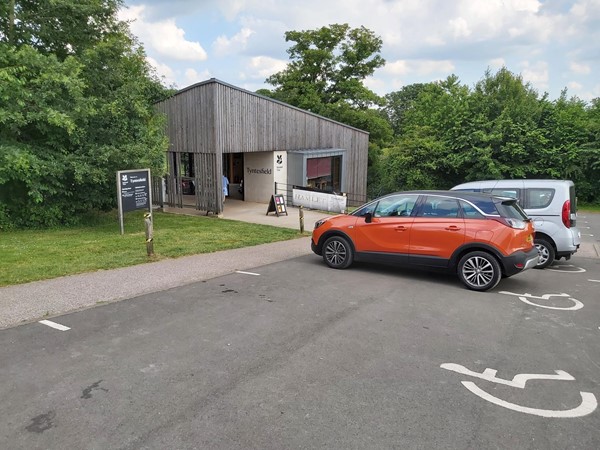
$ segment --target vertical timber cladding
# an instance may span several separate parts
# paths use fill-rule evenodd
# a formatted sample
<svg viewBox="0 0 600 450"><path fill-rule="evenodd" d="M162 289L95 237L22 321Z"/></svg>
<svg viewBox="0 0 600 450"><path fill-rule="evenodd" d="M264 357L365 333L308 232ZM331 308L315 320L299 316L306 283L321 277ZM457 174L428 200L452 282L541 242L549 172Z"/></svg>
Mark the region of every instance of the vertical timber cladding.
<svg viewBox="0 0 600 450"><path fill-rule="evenodd" d="M216 160L215 155L217 151L215 137L215 96L213 83L201 83L181 91L156 105L157 110L166 116L167 133L169 140L169 148L167 163L170 182L169 187L168 202L173 206L181 206L182 202L179 196L180 189L176 185L177 181L176 177L180 175L180 153L195 153L194 168L195 185L203 189L195 189L196 197L196 207L201 210L213 212L220 212L219 200L220 186L215 185Z"/></svg>
<svg viewBox="0 0 600 450"><path fill-rule="evenodd" d="M348 193L366 196L366 183L368 152L368 133L297 108L256 94L216 80L212 79L186 88L157 105L157 109L167 115L167 130L170 142L170 152L204 154L195 160L196 185L203 189L196 189L196 203L199 208L217 212L221 211L220 201L222 164L222 155L228 153L245 153L319 149L345 149L343 185ZM212 186L206 179L214 180Z"/></svg>
<svg viewBox="0 0 600 450"><path fill-rule="evenodd" d="M216 191L215 186L221 186L222 180L216 162L221 160L217 155L204 153L196 155L195 163L197 171L202 171L202 176L197 178L197 186L196 193L197 209L203 211L219 213L222 211L221 196L215 194L220 194L222 191Z"/></svg>

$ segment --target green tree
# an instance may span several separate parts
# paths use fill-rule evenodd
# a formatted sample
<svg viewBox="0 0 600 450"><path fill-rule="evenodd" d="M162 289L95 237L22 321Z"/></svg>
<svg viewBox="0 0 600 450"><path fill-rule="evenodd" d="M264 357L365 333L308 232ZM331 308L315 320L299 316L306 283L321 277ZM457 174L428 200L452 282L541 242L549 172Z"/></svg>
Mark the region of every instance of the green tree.
<svg viewBox="0 0 600 450"><path fill-rule="evenodd" d="M384 65L385 61L379 54L383 42L373 32L363 27L352 30L347 24L335 24L317 30L299 31L290 31L285 33L286 42L296 42L287 51L290 56L291 62L286 69L269 77L266 81L275 87L274 94L291 104L298 106L303 105L305 109L320 108L324 105L345 102L357 107L367 107L379 101L378 96L364 86L363 81L366 77L372 75L375 69Z"/></svg>
<svg viewBox="0 0 600 450"><path fill-rule="evenodd" d="M143 50L129 33L127 24L118 21L116 15L121 0L15 0L14 8L0 8L0 114L0 226L49 226L76 222L81 215L93 209L110 209L116 203L115 171L122 169L149 167L156 173L162 173L166 143L161 118L154 112L153 103L165 96L167 92L146 63Z"/></svg>
<svg viewBox="0 0 600 450"><path fill-rule="evenodd" d="M295 43L287 50L291 60L286 69L269 77L266 81L275 87L272 91L262 90L259 93L329 118L369 131L373 141L382 142L391 137L391 129L384 119L372 108L383 104L383 100L364 85L365 78L372 75L376 69L384 65L385 61L380 55L382 40L371 31L363 27L352 29L348 24L334 24L316 30L285 32L286 41Z"/></svg>
<svg viewBox="0 0 600 450"><path fill-rule="evenodd" d="M470 90L465 86L461 85L457 77L453 75L441 82L418 86L418 96L410 102L410 107L402 109L402 124L395 145L385 150L383 154L384 161L382 165L385 169L382 175L387 191L406 189L443 188L449 187L460 178L460 166L462 162L456 153L461 151L469 145L470 131L473 119L470 106Z"/></svg>
<svg viewBox="0 0 600 450"><path fill-rule="evenodd" d="M70 55L77 55L101 41L108 34L124 32L123 24L115 20L119 8L124 3L120 0L11 0L5 5L6 11L2 11L2 18L0 22L9 32L5 33L8 42L16 46L29 45L44 54L53 54L61 60Z"/></svg>
<svg viewBox="0 0 600 450"><path fill-rule="evenodd" d="M556 101L549 101L547 94L541 95L520 77L503 68L494 73L486 71L482 79L471 88L461 85L454 75L439 83L411 85L386 96L387 104L381 111L394 127L396 140L373 156L370 184L380 193L406 189L429 188L449 188L460 182L485 179L538 178L571 179L576 183L579 198L584 201L599 201L600 197L597 181L600 177L600 100L596 99L589 105L575 97L568 98L566 89Z"/></svg>
<svg viewBox="0 0 600 450"><path fill-rule="evenodd" d="M563 161L563 167L568 176L576 183L578 198L585 202L600 203L600 191L599 187L600 173L600 98L592 99L589 105L575 97L568 100L562 96L557 103L557 123L552 136L553 142L560 146L558 150L564 152Z"/></svg>
<svg viewBox="0 0 600 450"><path fill-rule="evenodd" d="M475 85L472 104L477 121L477 135L472 144L476 148L489 151L489 170L483 170L477 160L465 155L465 180L471 180L485 178L510 178L541 177L546 176L548 166L545 162L550 156L547 152L548 147L543 125L543 119L548 113L550 106L545 95L540 99L538 94L529 83L524 83L521 77L513 74L504 67L492 75L488 70L482 80ZM470 166L476 170L469 170Z"/></svg>
<svg viewBox="0 0 600 450"><path fill-rule="evenodd" d="M403 122L406 112L415 106L415 103L419 101L419 96L425 89L429 85L421 83L417 83L402 87L401 91L396 91L385 95L385 104L381 109L381 111L392 127L395 136L399 136L402 132L403 126Z"/></svg>
<svg viewBox="0 0 600 450"><path fill-rule="evenodd" d="M600 98L597 98L592 101L590 106L587 110L588 119L587 124L588 140L582 151L583 158L582 165L585 167L582 181L586 180L586 191L581 193L586 194L582 198L586 201L591 202L600 203L600 191L598 183L600 179Z"/></svg>

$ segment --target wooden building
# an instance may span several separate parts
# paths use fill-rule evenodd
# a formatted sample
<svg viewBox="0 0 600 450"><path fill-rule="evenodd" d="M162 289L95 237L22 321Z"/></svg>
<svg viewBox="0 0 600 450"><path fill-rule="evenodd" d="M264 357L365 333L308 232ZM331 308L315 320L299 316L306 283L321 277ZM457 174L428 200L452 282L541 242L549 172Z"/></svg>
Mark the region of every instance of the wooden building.
<svg viewBox="0 0 600 450"><path fill-rule="evenodd" d="M156 105L158 110L166 115L168 137L170 144L167 157L168 172L166 204L173 206L184 206L184 198L191 199L196 209L219 214L223 209L222 191L224 174L230 182L229 191L237 195L239 185L243 182L243 200L267 203L276 186L305 186L329 192L344 192L360 198L366 198L368 143L369 136L366 132L214 79L210 79L183 89Z"/></svg>

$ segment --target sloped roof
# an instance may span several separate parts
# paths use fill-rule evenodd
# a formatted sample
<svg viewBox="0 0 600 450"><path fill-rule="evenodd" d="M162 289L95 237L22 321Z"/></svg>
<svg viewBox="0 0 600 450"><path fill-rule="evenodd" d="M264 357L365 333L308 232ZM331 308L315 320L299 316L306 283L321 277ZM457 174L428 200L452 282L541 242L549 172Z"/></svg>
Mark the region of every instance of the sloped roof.
<svg viewBox="0 0 600 450"><path fill-rule="evenodd" d="M296 110L308 115L324 120L364 133L368 135L369 132L329 118L322 116L286 103L266 96L261 95L256 93L230 84L214 78L211 79L197 83L181 89L161 102L167 101L171 98L179 95L200 86L211 84L218 84L265 100L271 102Z"/></svg>

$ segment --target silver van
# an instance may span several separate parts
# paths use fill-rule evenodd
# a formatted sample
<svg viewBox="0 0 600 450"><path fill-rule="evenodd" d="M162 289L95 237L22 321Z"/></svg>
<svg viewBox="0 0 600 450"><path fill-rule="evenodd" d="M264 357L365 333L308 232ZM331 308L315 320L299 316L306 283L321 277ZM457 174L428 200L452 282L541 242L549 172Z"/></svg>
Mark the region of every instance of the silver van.
<svg viewBox="0 0 600 450"><path fill-rule="evenodd" d="M555 259L564 258L568 260L579 248L581 235L576 226L576 203L575 184L569 180L537 180L521 179L519 180L490 180L470 182L455 186L451 190L491 193L495 195L517 198L520 204L528 215L533 221L535 226L535 244L540 253L540 259L536 268L544 268L552 264Z"/></svg>

